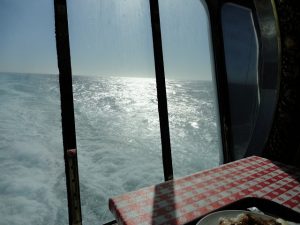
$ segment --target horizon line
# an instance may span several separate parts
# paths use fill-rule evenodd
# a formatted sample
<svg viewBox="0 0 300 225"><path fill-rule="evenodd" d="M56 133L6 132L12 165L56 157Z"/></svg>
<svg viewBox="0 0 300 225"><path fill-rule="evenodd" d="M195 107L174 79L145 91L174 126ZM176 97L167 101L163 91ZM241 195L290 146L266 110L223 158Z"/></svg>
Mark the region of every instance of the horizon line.
<svg viewBox="0 0 300 225"><path fill-rule="evenodd" d="M117 75L96 75L94 74L90 75L76 74L72 74L72 77L76 76L79 77L91 77L98 78L96 77L107 78L135 78L154 79L157 77L143 76L133 76L123 75L125 76ZM27 75L45 75L58 76L59 74L60 73L54 74L56 73L46 73L28 72L10 72L0 71L0 74L8 74ZM170 78L165 77L165 80L178 80L193 81L195 80L200 81L212 81L212 79L202 79L188 78L190 79L174 77Z"/></svg>

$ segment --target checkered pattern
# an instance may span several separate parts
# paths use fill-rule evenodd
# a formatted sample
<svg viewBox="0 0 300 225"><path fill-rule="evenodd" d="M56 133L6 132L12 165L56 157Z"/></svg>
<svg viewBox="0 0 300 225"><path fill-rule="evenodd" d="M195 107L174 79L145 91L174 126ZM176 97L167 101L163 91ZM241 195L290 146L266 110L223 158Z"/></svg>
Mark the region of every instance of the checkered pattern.
<svg viewBox="0 0 300 225"><path fill-rule="evenodd" d="M300 170L295 168L278 163L256 156L247 158L230 163L212 169L199 172L186 177L152 186L109 199L109 208L114 215L119 225L156 225L163 224L181 225L194 220L212 211L245 197L259 197L272 200L300 212Z"/></svg>

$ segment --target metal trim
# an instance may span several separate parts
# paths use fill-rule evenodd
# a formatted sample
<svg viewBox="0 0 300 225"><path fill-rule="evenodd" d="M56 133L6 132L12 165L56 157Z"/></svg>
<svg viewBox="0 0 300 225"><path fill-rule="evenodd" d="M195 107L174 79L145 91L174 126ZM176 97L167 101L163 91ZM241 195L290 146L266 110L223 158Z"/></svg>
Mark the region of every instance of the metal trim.
<svg viewBox="0 0 300 225"><path fill-rule="evenodd" d="M151 17L152 32L154 55L155 69L156 75L157 93L158 103L158 107L160 126L161 137L162 153L163 166L164 170L164 175L165 181L173 179L173 169L172 162L171 147L169 129L168 109L167 104L167 100L165 78L164 65L162 44L160 23L159 10L158 0L149 0Z"/></svg>
<svg viewBox="0 0 300 225"><path fill-rule="evenodd" d="M71 225L81 225L82 221L80 197L78 165L76 146L76 139L73 98L72 81L72 76L69 41L68 24L66 0L54 0L55 24L57 54L59 73L59 77L61 100L62 131L64 151L65 168L68 203L69 223Z"/></svg>

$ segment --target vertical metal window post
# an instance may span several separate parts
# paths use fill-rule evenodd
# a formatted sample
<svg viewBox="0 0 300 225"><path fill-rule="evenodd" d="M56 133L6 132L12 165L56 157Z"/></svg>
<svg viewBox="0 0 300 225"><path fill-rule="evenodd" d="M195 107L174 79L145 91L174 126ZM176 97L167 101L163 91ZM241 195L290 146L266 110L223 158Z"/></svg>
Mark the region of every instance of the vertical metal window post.
<svg viewBox="0 0 300 225"><path fill-rule="evenodd" d="M62 133L63 137L64 153L65 164L66 180L68 200L69 224L72 225L82 225L82 220L79 184L78 165L76 145L76 140L73 99L72 80L72 76L69 41L68 26L67 9L66 0L54 0L55 20L56 41L59 73L60 90L61 98Z"/></svg>
<svg viewBox="0 0 300 225"><path fill-rule="evenodd" d="M173 173L172 160L170 139L168 114L167 101L166 89L165 78L164 66L162 46L161 33L159 13L159 9L158 0L149 0L151 17L152 31L153 42L155 67L156 77L157 90L158 106L160 125L161 136L162 152L162 156L164 172L164 177L166 181L173 179Z"/></svg>

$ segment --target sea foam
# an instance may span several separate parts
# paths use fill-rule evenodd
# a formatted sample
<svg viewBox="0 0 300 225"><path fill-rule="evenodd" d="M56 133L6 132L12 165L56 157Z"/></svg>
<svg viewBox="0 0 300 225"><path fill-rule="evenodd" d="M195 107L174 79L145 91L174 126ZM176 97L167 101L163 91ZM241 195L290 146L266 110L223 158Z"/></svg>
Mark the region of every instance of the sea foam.
<svg viewBox="0 0 300 225"><path fill-rule="evenodd" d="M129 191L135 190L142 187L163 182L163 173L155 79L107 77L92 77L74 76L73 81L74 100L80 183L83 223L87 225L100 224L113 219L108 209L108 198ZM53 225L68 224L68 215L61 130L60 101L58 75L0 74L0 205L1 225ZM197 171L219 165L220 158L220 143L213 85L211 81L182 81L168 80L167 85L168 104L173 164L175 177L184 176Z"/></svg>

